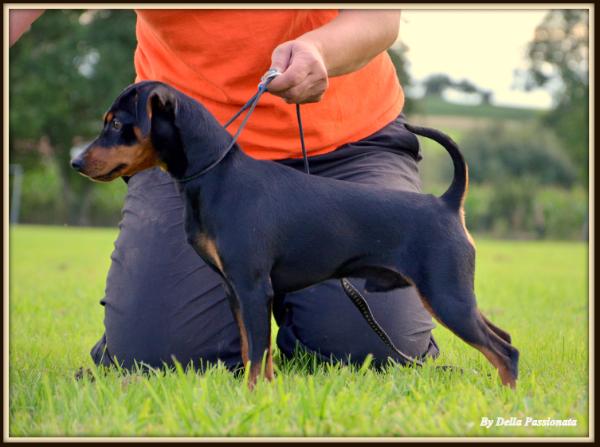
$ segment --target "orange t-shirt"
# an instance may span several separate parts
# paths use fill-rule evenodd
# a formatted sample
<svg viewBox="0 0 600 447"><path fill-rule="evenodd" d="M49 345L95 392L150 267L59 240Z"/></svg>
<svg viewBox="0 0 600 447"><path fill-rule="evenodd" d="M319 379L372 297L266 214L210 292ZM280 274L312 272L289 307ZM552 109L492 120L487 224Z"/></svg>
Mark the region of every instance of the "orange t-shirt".
<svg viewBox="0 0 600 447"><path fill-rule="evenodd" d="M135 54L136 81L147 80L159 80L169 84L201 102L223 124L255 94L261 77L270 67L271 55L276 46L323 25L335 18L339 12L334 10L137 10L137 48ZM329 86L320 103L306 104L301 107L306 146L310 156L329 152L346 143L360 140L374 133L396 118L402 110L404 96L393 65L385 51L356 72L331 78ZM257 159L280 159L301 157L301 152L294 104L286 104L281 98L267 93L263 96L239 138L239 144L246 153ZM234 134L241 118L227 129Z"/></svg>

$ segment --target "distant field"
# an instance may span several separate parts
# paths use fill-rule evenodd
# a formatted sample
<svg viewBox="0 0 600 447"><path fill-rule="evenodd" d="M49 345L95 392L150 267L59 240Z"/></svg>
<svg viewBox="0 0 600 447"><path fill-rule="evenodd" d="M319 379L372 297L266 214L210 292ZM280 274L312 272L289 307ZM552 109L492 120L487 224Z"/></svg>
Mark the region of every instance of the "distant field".
<svg viewBox="0 0 600 447"><path fill-rule="evenodd" d="M425 97L420 99L416 100L416 109L413 114L432 116L432 115L441 116L466 117L514 120L526 120L539 117L544 112L534 109L488 105L462 105L448 102L436 97Z"/></svg>
<svg viewBox="0 0 600 447"><path fill-rule="evenodd" d="M440 326L433 331L442 351L441 358L418 369L395 367L381 374L365 367L319 366L311 372L311 359L301 359L290 365L283 365L276 352L277 377L272 384L261 382L253 393L248 392L243 382L219 366L202 375L189 371L148 374L109 372L105 374L93 367L88 351L103 333L101 296L117 229L100 229L21 226L10 230L9 431L11 436L373 436L399 437L416 436L586 436L588 432L588 325L587 246L581 243L509 242L476 239L478 247L476 290L480 306L492 321L509 331L521 353L520 380L516 392L500 386L495 373L481 355ZM497 426L487 429L481 426L482 418L576 419L576 427ZM92 368L96 380L75 381L74 372L82 366ZM451 364L464 368L465 374L448 373L433 368L437 364Z"/></svg>
<svg viewBox="0 0 600 447"><path fill-rule="evenodd" d="M425 97L417 100L415 110L408 114L407 118L410 123L438 129L446 133L460 145L464 135L473 130L487 127L497 124L507 125L507 129L525 125L541 116L543 111L532 109L486 105L463 105L447 102L440 98L432 97ZM436 143L425 138L420 138L424 158L420 165L420 170L424 192L439 194L445 190L452 178L452 166L451 161L446 151Z"/></svg>

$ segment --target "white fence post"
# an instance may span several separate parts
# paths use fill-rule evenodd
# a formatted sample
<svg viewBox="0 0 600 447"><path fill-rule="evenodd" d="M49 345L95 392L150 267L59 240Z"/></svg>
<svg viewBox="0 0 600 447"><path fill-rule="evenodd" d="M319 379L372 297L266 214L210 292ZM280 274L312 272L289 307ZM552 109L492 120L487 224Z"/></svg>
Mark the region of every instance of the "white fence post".
<svg viewBox="0 0 600 447"><path fill-rule="evenodd" d="M10 225L18 224L19 218L21 199L21 192L23 173L23 167L19 164L9 164L9 175L12 175L13 177L12 191L10 203Z"/></svg>

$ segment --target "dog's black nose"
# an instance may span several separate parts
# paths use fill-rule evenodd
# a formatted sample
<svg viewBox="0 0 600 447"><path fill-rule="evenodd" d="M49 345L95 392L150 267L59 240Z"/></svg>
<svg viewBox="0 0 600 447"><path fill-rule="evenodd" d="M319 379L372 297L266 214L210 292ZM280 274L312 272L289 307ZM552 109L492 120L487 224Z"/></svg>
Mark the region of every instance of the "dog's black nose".
<svg viewBox="0 0 600 447"><path fill-rule="evenodd" d="M83 167L83 161L81 158L77 157L72 160L71 161L71 167L76 170L79 171L81 171Z"/></svg>

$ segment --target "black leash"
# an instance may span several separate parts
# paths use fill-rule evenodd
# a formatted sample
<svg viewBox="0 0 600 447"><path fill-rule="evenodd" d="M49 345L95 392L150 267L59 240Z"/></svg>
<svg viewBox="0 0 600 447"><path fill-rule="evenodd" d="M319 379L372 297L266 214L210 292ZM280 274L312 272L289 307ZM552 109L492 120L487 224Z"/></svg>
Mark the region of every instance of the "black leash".
<svg viewBox="0 0 600 447"><path fill-rule="evenodd" d="M186 177L179 179L179 183L185 183L191 181L200 177L211 170L223 160L235 145L238 138L245 126L250 116L254 110L260 98L267 89L268 84L277 76L280 74L277 70L271 69L261 78L261 81L258 86L258 91L237 113L224 124L225 129L242 114L245 110L249 109L242 121L237 131L233 137L231 142L218 158L206 167L198 172Z"/></svg>
<svg viewBox="0 0 600 447"><path fill-rule="evenodd" d="M360 312L363 317L370 327L379 337L383 341L385 345L400 357L411 364L419 366L424 365L421 361L406 354L397 348L387 333L376 320L365 298L352 284L347 278L343 278L339 280L345 293ZM296 110L301 146L303 156L305 172L310 175L309 164L305 144L300 109L300 104L296 104Z"/></svg>
<svg viewBox="0 0 600 447"><path fill-rule="evenodd" d="M217 159L200 171L189 176L178 180L182 184L198 178L212 169L224 159L234 146L240 134L262 95L267 89L268 84L281 73L275 69L271 69L266 72L258 86L258 91L237 113L224 124L225 129L242 114L246 109L248 111L229 145ZM360 312L364 319L389 349L411 364L422 366L423 364L420 360L407 355L397 348L389 336L376 320L366 300L358 290L352 285L348 279L342 278L340 281L343 290ZM303 129L300 110L300 104L296 104L296 113L297 119L305 172L310 175L309 163L305 145Z"/></svg>
<svg viewBox="0 0 600 447"><path fill-rule="evenodd" d="M298 125L302 151L304 164L305 173L310 175L310 172L308 159L304 139L304 135L301 118L300 108L300 104L296 104L296 113Z"/></svg>
<svg viewBox="0 0 600 447"><path fill-rule="evenodd" d="M422 361L406 354L397 348L389 336L376 320L364 296L357 290L347 278L342 278L340 282L343 289L346 294L357 308L372 330L376 333L386 346L403 359L411 364L419 366L423 366Z"/></svg>

